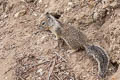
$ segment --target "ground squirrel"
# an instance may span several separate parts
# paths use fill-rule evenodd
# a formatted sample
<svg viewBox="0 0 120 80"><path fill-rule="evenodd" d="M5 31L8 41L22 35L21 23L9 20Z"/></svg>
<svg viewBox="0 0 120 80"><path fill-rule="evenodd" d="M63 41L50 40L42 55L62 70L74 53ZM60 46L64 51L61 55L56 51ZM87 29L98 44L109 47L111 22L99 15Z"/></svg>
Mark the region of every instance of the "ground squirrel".
<svg viewBox="0 0 120 80"><path fill-rule="evenodd" d="M61 23L61 22L56 19L52 14L47 12L47 14L46 12L44 17L43 15L43 18L41 20L40 27L44 28L46 30L50 30L56 37L56 39L63 39L67 45L71 48L72 48L73 51L76 51L82 48L83 49L85 49L88 55L91 56L97 61L98 65L98 72L100 77L103 78L104 78L108 69L109 62L109 58L106 52L100 47L93 45L88 44L86 40L87 40L85 35L77 29L74 27L70 25Z"/></svg>

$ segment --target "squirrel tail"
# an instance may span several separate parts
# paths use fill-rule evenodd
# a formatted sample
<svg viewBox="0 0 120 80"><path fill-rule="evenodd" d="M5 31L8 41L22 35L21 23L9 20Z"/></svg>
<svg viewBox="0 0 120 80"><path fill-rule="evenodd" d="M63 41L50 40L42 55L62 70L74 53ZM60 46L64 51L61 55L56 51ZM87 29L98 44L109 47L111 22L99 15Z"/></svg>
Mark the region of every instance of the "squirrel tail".
<svg viewBox="0 0 120 80"><path fill-rule="evenodd" d="M109 62L109 58L107 53L100 47L93 45L89 45L85 46L85 48L87 52L87 54L91 56L97 61L98 65L98 69L99 75L101 78L105 78L108 68Z"/></svg>

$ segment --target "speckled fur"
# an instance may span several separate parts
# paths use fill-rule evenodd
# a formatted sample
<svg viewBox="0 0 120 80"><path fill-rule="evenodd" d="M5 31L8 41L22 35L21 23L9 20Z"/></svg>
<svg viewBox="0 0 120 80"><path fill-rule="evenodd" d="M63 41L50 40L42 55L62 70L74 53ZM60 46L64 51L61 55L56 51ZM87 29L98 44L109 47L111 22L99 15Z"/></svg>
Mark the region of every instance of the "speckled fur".
<svg viewBox="0 0 120 80"><path fill-rule="evenodd" d="M103 78L104 78L108 69L109 61L109 57L105 51L100 47L92 45L89 45L87 42L87 37L80 31L74 27L66 24L63 24L53 17L50 13L46 13L44 17L41 22L42 24L42 21L46 22L43 26L41 23L40 27L46 28L52 32L56 37L56 39L59 39L60 38L64 40L70 48L76 51L80 49L85 49L88 55L91 56L97 61L98 65L98 72L100 77Z"/></svg>

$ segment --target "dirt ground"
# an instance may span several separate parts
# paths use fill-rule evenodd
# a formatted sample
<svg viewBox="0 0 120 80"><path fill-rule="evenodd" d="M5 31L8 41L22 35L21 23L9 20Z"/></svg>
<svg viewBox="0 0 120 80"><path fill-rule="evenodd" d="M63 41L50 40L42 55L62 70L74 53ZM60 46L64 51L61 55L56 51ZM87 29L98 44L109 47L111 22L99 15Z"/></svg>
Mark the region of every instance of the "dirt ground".
<svg viewBox="0 0 120 80"><path fill-rule="evenodd" d="M0 0L0 80L99 80L97 74L98 74L97 63L91 58L86 55L85 56L85 51L81 51L70 54L66 52L69 48L66 45L60 48L56 45L59 43L55 40L55 36L49 32L45 31L42 31L39 27L41 17L43 13L48 12L54 13L55 15L61 22L73 25L78 29L80 30L87 36L90 43L103 47L106 51L110 57L110 62L111 60L112 65L109 66L109 70L105 79L106 80L120 80L120 66L119 68L120 60L120 0Z"/></svg>

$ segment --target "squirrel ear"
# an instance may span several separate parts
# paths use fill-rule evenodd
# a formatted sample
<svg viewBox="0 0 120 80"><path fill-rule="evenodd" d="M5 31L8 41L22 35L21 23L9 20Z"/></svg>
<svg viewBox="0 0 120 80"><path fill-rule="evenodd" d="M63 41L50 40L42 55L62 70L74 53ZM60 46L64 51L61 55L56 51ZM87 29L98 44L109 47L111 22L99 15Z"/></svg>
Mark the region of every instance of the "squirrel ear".
<svg viewBox="0 0 120 80"><path fill-rule="evenodd" d="M45 13L45 14L48 19L50 17L50 13L48 12Z"/></svg>
<svg viewBox="0 0 120 80"><path fill-rule="evenodd" d="M44 13L47 15L49 15L49 12Z"/></svg>
<svg viewBox="0 0 120 80"><path fill-rule="evenodd" d="M55 17L51 14L53 13L46 12L46 14L45 14L47 18L52 19L50 20L56 21Z"/></svg>
<svg viewBox="0 0 120 80"><path fill-rule="evenodd" d="M59 25L60 26L59 20L58 22L57 19L54 17L55 16L51 14L53 13L46 12L45 15L48 21L49 25L53 26L54 25Z"/></svg>

